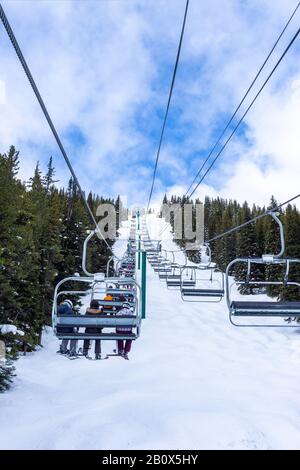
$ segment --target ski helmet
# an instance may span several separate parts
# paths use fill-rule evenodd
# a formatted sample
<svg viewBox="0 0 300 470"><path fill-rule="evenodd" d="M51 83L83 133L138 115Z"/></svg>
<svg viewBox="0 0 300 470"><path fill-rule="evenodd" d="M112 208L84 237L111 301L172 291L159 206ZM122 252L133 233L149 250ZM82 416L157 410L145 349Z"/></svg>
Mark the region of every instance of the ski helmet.
<svg viewBox="0 0 300 470"><path fill-rule="evenodd" d="M129 302L124 302L122 306L122 308L132 309L131 308L131 304L130 306Z"/></svg>

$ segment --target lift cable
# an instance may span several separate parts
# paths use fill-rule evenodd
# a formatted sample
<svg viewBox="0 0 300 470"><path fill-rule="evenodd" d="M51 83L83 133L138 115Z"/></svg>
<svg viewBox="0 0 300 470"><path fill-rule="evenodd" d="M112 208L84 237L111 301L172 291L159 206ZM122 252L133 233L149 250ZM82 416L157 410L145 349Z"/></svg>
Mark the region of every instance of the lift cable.
<svg viewBox="0 0 300 470"><path fill-rule="evenodd" d="M248 95L256 82L258 78L261 74L266 65L282 37L300 6L300 2L299 1L292 14L278 37L270 51L259 70L255 76L249 87L235 110L216 142L209 153L189 187L185 194L186 197L190 190L197 179L201 173L205 165L217 147L233 120L237 114Z"/></svg>
<svg viewBox="0 0 300 470"><path fill-rule="evenodd" d="M300 28L297 32L274 67L264 83L255 97L248 107L246 111L243 115L225 143L220 150L210 166L189 196L188 193L192 186L203 169L205 165L213 153L217 146L220 142L222 138L250 91L253 87L258 77L261 73L267 62L275 49L277 45L300 6L300 1L296 7L289 19L284 28L278 37L267 57L245 94L225 128L204 162L201 167L186 193L185 193L184 197L191 198L197 189L211 169L218 158L225 149L235 133L241 124L253 105L256 100L268 82L282 60L296 39L299 34ZM167 229L167 225L161 230L160 235Z"/></svg>
<svg viewBox="0 0 300 470"><path fill-rule="evenodd" d="M189 0L187 0L185 10L180 39L177 52L177 55L174 68L172 80L169 95L166 109L162 127L156 159L152 179L152 183L149 196L147 207L147 211L148 211L150 204L153 192L156 176L158 164L159 159L165 130L170 105L177 71L181 50L182 44L185 28L187 13L188 12Z"/></svg>
<svg viewBox="0 0 300 470"><path fill-rule="evenodd" d="M110 252L114 254L110 246L99 228L94 215L88 203L84 193L64 147L49 114L28 66L8 20L1 4L0 5L0 18L11 42L19 59L25 73L33 90L42 110L56 141L66 163L78 189L84 205L88 213L91 223L95 225L96 231L100 235Z"/></svg>
<svg viewBox="0 0 300 470"><path fill-rule="evenodd" d="M212 162L191 193L188 197L190 198L195 192L204 179L210 171L226 147L231 139L238 129L246 116L250 110L260 94L265 87L272 76L294 42L300 33L300 27L294 36L277 62L259 90L247 108L229 136L221 148Z"/></svg>
<svg viewBox="0 0 300 470"><path fill-rule="evenodd" d="M285 56L300 33L300 27L278 60L270 73L257 93L238 122L229 136L221 148L212 162L191 193L187 197L188 199L191 198L199 186L210 171L236 132L246 116L250 110L260 94L265 87L272 76ZM160 232L160 236L167 227L167 225Z"/></svg>

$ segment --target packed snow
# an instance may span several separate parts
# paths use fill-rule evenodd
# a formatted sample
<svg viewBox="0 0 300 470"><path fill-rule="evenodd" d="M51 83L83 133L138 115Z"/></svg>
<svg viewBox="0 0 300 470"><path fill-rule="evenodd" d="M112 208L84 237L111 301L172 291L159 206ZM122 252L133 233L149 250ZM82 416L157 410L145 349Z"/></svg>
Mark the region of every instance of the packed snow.
<svg viewBox="0 0 300 470"><path fill-rule="evenodd" d="M17 374L12 390L0 396L0 449L237 449L300 449L300 338L298 329L237 329L229 323L225 300L215 304L182 302L179 291L169 290L147 264L147 317L143 322L141 336L133 345L129 362L118 357L103 361L88 361L83 358L73 361L56 354L58 342L49 329L45 331L41 350L20 358L16 364ZM155 239L166 222L150 214L146 219L151 237ZM125 249L130 224L126 222L121 231L122 238L115 243L115 253L121 255ZM171 240L163 240L163 249L179 249ZM107 352L115 346L111 342L103 346Z"/></svg>

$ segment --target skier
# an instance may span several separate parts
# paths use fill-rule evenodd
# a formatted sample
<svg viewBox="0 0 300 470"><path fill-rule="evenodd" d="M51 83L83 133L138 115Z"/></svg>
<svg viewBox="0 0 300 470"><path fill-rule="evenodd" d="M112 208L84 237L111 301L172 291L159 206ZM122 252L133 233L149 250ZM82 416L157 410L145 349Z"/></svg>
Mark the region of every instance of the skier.
<svg viewBox="0 0 300 470"><path fill-rule="evenodd" d="M114 299L112 294L106 294L103 300L106 301L114 302L113 301ZM108 310L115 310L115 307L109 305L104 307L107 309Z"/></svg>
<svg viewBox="0 0 300 470"><path fill-rule="evenodd" d="M118 354L124 357L124 359L125 359L129 360L128 355L131 349L132 341L128 339L123 342L123 340L117 340L118 348ZM125 316L132 315L132 309L129 303L128 302L124 302L121 309L116 314L116 316ZM130 327L118 327L117 326L116 333L121 335L125 333L125 334L132 333L132 328Z"/></svg>
<svg viewBox="0 0 300 470"><path fill-rule="evenodd" d="M62 354L69 354L70 357L76 356L77 340L70 340L70 350L68 350L68 346L69 340L67 339L63 339L61 343L60 348L58 352ZM57 312L58 316L61 315L69 314L70 315L74 315L73 304L71 300L67 299L63 301L62 301L59 306ZM58 326L57 328L57 332L60 333L72 333L74 332L73 327Z"/></svg>
<svg viewBox="0 0 300 470"><path fill-rule="evenodd" d="M93 299L90 304L90 307L86 310L86 314L89 315L98 315L103 313L102 309L103 308L99 306L99 302L97 300ZM101 357L101 340L96 338L95 343L95 359L100 361ZM90 341L89 339L85 339L83 345L83 355L87 357L88 356L88 352L90 345ZM88 327L85 329L85 333L89 333L92 334L97 333L101 333L102 329L101 328L93 327Z"/></svg>

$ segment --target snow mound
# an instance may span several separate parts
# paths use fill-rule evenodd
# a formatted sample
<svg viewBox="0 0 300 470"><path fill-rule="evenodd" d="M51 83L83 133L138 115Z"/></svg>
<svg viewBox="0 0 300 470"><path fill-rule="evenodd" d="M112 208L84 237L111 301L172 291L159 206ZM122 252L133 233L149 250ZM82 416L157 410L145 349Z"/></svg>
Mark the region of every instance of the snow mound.
<svg viewBox="0 0 300 470"><path fill-rule="evenodd" d="M2 324L4 325L0 325L0 330L1 334L5 335L10 333L15 335L17 334L21 336L24 336L24 332L18 329L15 325L7 324Z"/></svg>

